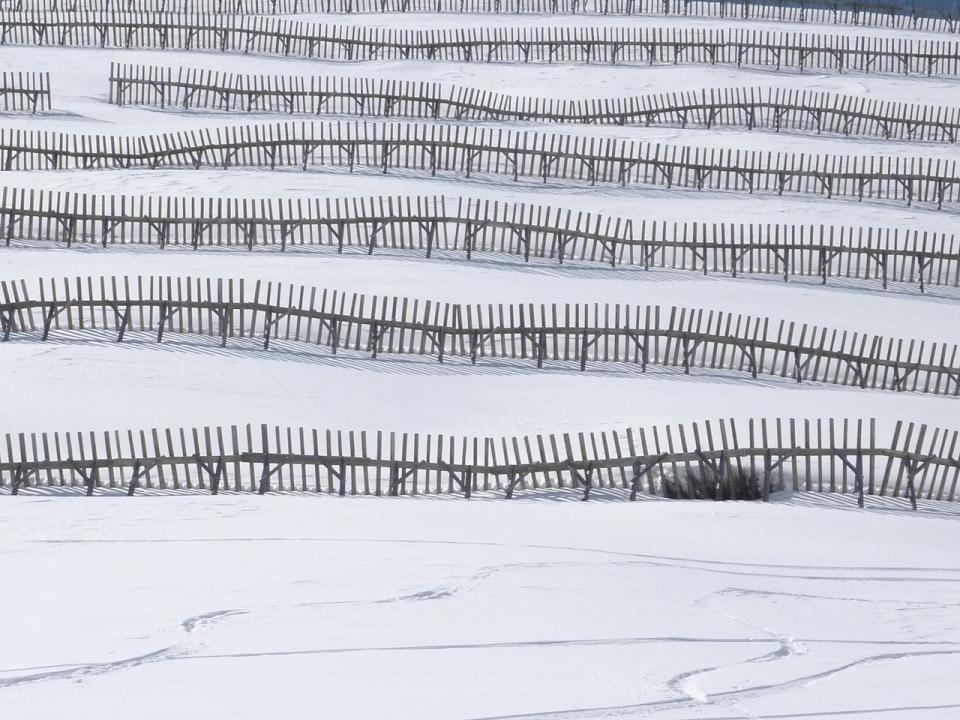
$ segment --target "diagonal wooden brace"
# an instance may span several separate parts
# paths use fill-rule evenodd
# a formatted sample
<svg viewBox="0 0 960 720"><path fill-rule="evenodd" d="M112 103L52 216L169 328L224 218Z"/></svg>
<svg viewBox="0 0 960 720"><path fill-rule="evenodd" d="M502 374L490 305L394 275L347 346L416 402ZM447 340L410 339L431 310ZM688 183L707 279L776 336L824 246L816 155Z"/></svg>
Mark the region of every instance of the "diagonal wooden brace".
<svg viewBox="0 0 960 720"><path fill-rule="evenodd" d="M76 462L71 460L71 465L75 471L83 477L87 497L92 496L98 481L99 467L94 460L89 472Z"/></svg>
<svg viewBox="0 0 960 720"><path fill-rule="evenodd" d="M521 471L514 467L512 467L508 469L507 476L508 480L505 490L505 499L513 499L514 492L517 485L522 484L529 471L525 470Z"/></svg>
<svg viewBox="0 0 960 720"><path fill-rule="evenodd" d="M633 463L633 473L629 498L631 502L636 501L642 479L658 467L667 456L665 453L658 456L645 465L640 461Z"/></svg>
<svg viewBox="0 0 960 720"><path fill-rule="evenodd" d="M217 457L215 464L207 464L199 454L194 457L201 472L206 472L210 479L210 487L212 496L219 493L220 484L224 474L225 466L224 458L222 455Z"/></svg>
<svg viewBox="0 0 960 720"><path fill-rule="evenodd" d="M127 496L133 496L136 490L140 485L140 479L148 477L150 470L154 467L159 464L159 460L145 460L137 459L134 464L133 469L127 490Z"/></svg>
<svg viewBox="0 0 960 720"><path fill-rule="evenodd" d="M277 463L271 469L270 462L270 457L267 453L264 457L261 476L258 491L258 495L264 495L270 491L270 480L273 475L278 473L282 468L284 463Z"/></svg>

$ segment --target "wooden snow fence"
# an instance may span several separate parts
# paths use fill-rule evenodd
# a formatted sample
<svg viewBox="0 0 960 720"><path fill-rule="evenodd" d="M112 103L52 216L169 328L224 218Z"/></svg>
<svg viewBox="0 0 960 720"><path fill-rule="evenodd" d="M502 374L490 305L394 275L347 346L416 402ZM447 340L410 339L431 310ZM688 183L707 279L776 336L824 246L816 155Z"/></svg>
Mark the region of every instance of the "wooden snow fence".
<svg viewBox="0 0 960 720"><path fill-rule="evenodd" d="M687 92L595 100L563 100L505 95L466 87L444 87L435 83L323 76L306 78L295 76L244 75L200 69L118 64L111 64L109 99L117 105L140 105L164 108L323 115L347 115L488 121L526 121L558 123L696 127L734 126L748 129L788 130L905 140L956 142L960 131L960 108L879 101L871 98L785 88L715 88Z"/></svg>
<svg viewBox="0 0 960 720"><path fill-rule="evenodd" d="M320 167L367 168L386 173L392 168L458 174L468 178L477 173L522 178L554 179L588 183L646 184L702 190L797 192L824 196L928 203L939 209L956 204L960 197L960 176L955 159L821 155L674 146L627 140L469 126L400 123L314 122L209 129L149 136L72 135L0 128L0 169L11 170L200 167L316 168Z"/></svg>
<svg viewBox="0 0 960 720"><path fill-rule="evenodd" d="M315 346L317 353L336 355L340 349L376 357L382 354L410 354L436 358L441 363L456 357L471 363L518 364L544 369L549 362L568 370L601 364L623 364L646 372L649 366L681 369L685 375L702 368L806 382L836 384L858 388L960 396L960 358L957 345L880 336L723 312L689 308L606 304L499 305L457 304L392 297L370 296L283 284L183 277L139 276L41 280L32 291L24 282L0 282L0 342L27 335L46 342L53 334L68 342L79 332L92 332L120 343L134 332L158 343L173 333L214 337L222 348L232 343L252 348Z"/></svg>
<svg viewBox="0 0 960 720"><path fill-rule="evenodd" d="M320 25L266 17L199 14L64 12L17 13L0 11L0 44L81 47L192 50L214 50L324 60L373 61L414 59L461 62L647 64L698 64L770 67L780 69L925 75L929 77L955 77L960 75L960 45L957 41L771 32L767 30L622 27L580 28L470 28L415 31L400 29Z"/></svg>
<svg viewBox="0 0 960 720"><path fill-rule="evenodd" d="M15 71L0 72L0 112L27 112L34 113L51 109L51 97L49 73L38 73Z"/></svg>
<svg viewBox="0 0 960 720"><path fill-rule="evenodd" d="M496 253L524 259L599 262L647 269L662 268L710 273L779 275L786 281L796 277L843 278L881 281L885 290L890 282L917 284L923 293L928 285L960 287L960 243L954 235L907 228L639 221L553 207L475 199L422 196L331 199L250 199L101 195L5 188L0 191L0 232L7 246L14 240L99 244L105 247L132 244L158 247L276 249L332 248L341 253L352 249L370 255L382 250L418 252L428 257L471 259L477 253Z"/></svg>
<svg viewBox="0 0 960 720"><path fill-rule="evenodd" d="M643 496L700 497L704 484L714 486L713 499L766 499L778 490L855 494L862 508L865 496L907 497L915 510L918 500L955 501L960 464L959 432L898 421L890 436L881 436L873 419L763 419L737 423L734 419L613 432L567 433L493 438L392 432L341 431L260 425L92 432L8 433L0 439L0 487L15 495L29 487L80 487L90 496L99 489L115 489L133 495L138 489L225 492L311 492L344 495L409 495L453 493L467 497L482 491L511 500L526 491L568 489L573 496L588 501L592 491L612 491L631 501ZM748 487L756 488L746 498L742 493Z"/></svg>
<svg viewBox="0 0 960 720"><path fill-rule="evenodd" d="M164 12L174 14L197 13L251 15L428 13L649 16L707 18L722 18L800 23L888 27L934 32L957 32L960 13L932 5L925 7L914 2L891 2L887 0L836 0L826 3L815 0L761 0L756 2L720 0L680 0L673 2L662 0L1 0L0 8L14 11L119 12Z"/></svg>

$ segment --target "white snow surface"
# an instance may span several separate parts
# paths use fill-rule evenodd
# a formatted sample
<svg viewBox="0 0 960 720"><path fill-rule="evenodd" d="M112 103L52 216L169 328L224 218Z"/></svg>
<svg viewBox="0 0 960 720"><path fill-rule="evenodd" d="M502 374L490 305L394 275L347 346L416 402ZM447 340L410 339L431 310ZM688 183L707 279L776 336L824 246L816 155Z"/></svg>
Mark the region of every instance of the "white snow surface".
<svg viewBox="0 0 960 720"><path fill-rule="evenodd" d="M768 504L625 500L620 491L599 490L584 504L573 491L518 492L519 498L352 498L144 493L132 498L27 488L17 499L0 494L0 717L33 720L337 718L591 720L599 718L945 720L960 717L960 565L955 561L960 509L922 498L917 513L900 501L868 497L863 511L851 496L782 494ZM956 429L958 398L860 389L695 368L689 376L677 370L550 362L539 372L531 361L480 362L412 356L367 356L278 341L268 350L238 339L222 350L211 337L169 335L162 345L137 332L119 344L107 334L55 331L48 342L16 337L0 346L4 369L0 434L252 424L493 436L611 430L723 419L876 417L883 438L898 419ZM381 250L371 258L359 253L64 247L29 241L0 248L0 280L145 274L247 279L459 303L613 303L679 305L949 344L960 341L960 291L862 281L731 277L571 262L563 265L478 253L473 260ZM333 63L229 53L0 47L0 71L50 71L55 110L41 115L0 114L2 128L93 134L159 133L311 119L281 115L163 111L106 104L111 61L270 75L338 75L453 84L512 94L581 99L738 87L799 88L920 104L955 104L960 84L953 80L700 66L497 65L418 62ZM954 233L957 214L885 202L570 183L357 172L234 169L0 172L0 186L89 193L322 199L387 195L435 195L542 204L646 221L860 225ZM624 128L489 123L483 125L716 148L960 159L960 146L730 129ZM952 36L880 29L670 18L367 15L301 19L413 29L493 26L755 28L762 30L952 41Z"/></svg>
<svg viewBox="0 0 960 720"><path fill-rule="evenodd" d="M503 30L547 28L584 29L624 28L701 31L722 30L728 32L736 30L749 30L760 33L787 33L814 36L878 37L903 39L915 41L950 41L954 36L943 32L886 27L881 25L865 25L837 24L818 22L790 22L733 16L725 18L708 18L696 16L667 16L650 14L629 16L586 13L574 15L524 13L476 14L462 16L452 13L416 13L333 14L305 13L280 17L289 21L313 23L328 26L354 27L359 26L413 30L444 30L494 28Z"/></svg>
<svg viewBox="0 0 960 720"><path fill-rule="evenodd" d="M411 499L203 496L116 498L23 497L0 505L5 540L0 563L8 609L0 617L0 706L5 717L32 720L72 717L203 718L479 718L700 720L813 717L876 720L948 720L960 710L960 567L948 549L956 545L957 507L925 502L922 514L913 514L899 502L874 500L861 512L850 497L798 495L772 504L592 501L557 494L531 499Z"/></svg>
<svg viewBox="0 0 960 720"><path fill-rule="evenodd" d="M0 405L0 425L22 430L76 429L91 424L90 403L109 408L96 422L113 428L269 422L373 429L472 432L494 434L616 428L719 417L875 416L882 421L905 419L955 426L955 399L795 384L770 378L754 381L728 373L651 372L642 380L635 368L593 367L585 374L556 363L544 374L522 363L470 366L454 360L442 367L423 357L328 357L316 349L276 348L267 355L251 346L219 351L209 339L179 340L161 349L143 339L119 346L105 338L55 338L47 344L15 342L5 349L17 360L18 379L9 392L17 401ZM918 340L956 343L957 291L933 287L924 297L912 285L894 285L885 293L876 283L832 280L826 289L815 280L784 284L775 276L741 278L605 267L598 263L520 263L490 253L469 263L451 258L428 261L408 253L349 254L145 250L53 249L28 243L0 254L4 278L161 274L288 282L313 287L463 303L620 303L705 308ZM22 129L87 133L153 133L305 119L298 116L161 111L106 103L110 62L180 65L258 74L330 74L441 82L512 93L569 97L605 97L719 87L776 85L942 104L953 81L884 75L788 73L719 67L608 67L577 65L499 65L416 62L332 63L219 53L47 48L0 48L0 68L30 67L52 72L55 112L39 116L6 115L3 125ZM652 187L584 186L578 183L486 177L429 177L424 174L324 168L320 170L205 169L3 172L3 185L60 191L186 196L317 198L435 195L533 203L646 221L838 224L953 232L956 214L894 203ZM955 158L958 146L763 132L537 125L537 129L713 147ZM38 388L58 403L33 402Z"/></svg>
<svg viewBox="0 0 960 720"><path fill-rule="evenodd" d="M502 176L472 176L469 181L453 175L432 178L424 174L392 171L386 176L375 170L355 169L354 174L339 168L326 167L321 171L235 169L94 171L4 172L5 182L11 186L66 192L209 197L218 193L230 198L338 198L418 195L522 202L626 218L652 221L722 223L842 225L954 232L959 222L956 212L937 212L927 207L883 201L829 199L811 195L748 194L738 191L700 192L686 188L651 186L591 186L570 182L523 179L518 183Z"/></svg>

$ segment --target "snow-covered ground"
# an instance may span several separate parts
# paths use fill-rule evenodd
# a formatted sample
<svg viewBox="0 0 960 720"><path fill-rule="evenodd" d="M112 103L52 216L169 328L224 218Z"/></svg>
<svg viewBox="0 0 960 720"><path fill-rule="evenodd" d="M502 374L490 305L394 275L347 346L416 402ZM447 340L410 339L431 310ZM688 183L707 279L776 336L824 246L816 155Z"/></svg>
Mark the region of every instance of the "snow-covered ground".
<svg viewBox="0 0 960 720"><path fill-rule="evenodd" d="M180 426L187 407L191 424L269 423L429 432L441 426L448 432L489 435L507 432L582 431L722 417L886 417L953 427L958 407L955 398L811 384L797 385L792 379L696 368L688 377L679 369L650 368L644 376L636 366L592 363L584 374L575 363L549 362L539 371L532 360L479 362L450 358L440 367L433 357L340 353L333 357L327 348L276 344L266 353L257 344L234 341L224 350L215 338L167 336L162 346L152 336L130 335L121 346L108 336L53 331L48 342L16 337L2 350L15 361L21 381L8 389L20 431L63 430L83 427L91 391L111 407L111 427L142 427L147 406L150 425ZM958 290L934 288L924 296L912 285L884 292L877 281L842 282L823 288L817 279L783 282L779 276L729 277L680 271L649 271L584 263L559 266L544 260L522 266L516 259L490 254L479 260L426 259L401 251L376 255L305 252L294 253L203 250L130 251L119 246L105 250L37 249L10 253L8 278L24 278L29 288L37 276L133 275L159 271L176 276L237 278L294 283L314 287L460 303L611 303L691 306L767 316L776 321L798 318L822 326L935 342L956 337L949 329L960 326ZM38 385L62 401L55 415L30 400Z"/></svg>
<svg viewBox="0 0 960 720"><path fill-rule="evenodd" d="M432 178L425 174L391 170L387 176L374 169L357 169L351 174L344 168L326 168L305 173L290 169L273 171L240 168L112 171L6 172L2 175L10 186L87 193L210 197L219 192L226 197L311 198L339 198L420 195L522 202L643 221L798 224L817 225L841 224L952 233L957 228L958 214L888 201L853 200L800 194L778 197L771 193L746 194L740 191L699 192L694 189L656 186L588 186L583 183L522 179L518 184L503 176L473 175L468 181L454 175Z"/></svg>
<svg viewBox="0 0 960 720"><path fill-rule="evenodd" d="M0 588L0 716L28 720L64 717L128 718L461 718L731 720L742 718L952 719L960 715L960 567L954 561L960 509L925 501L916 514L901 502L871 497L861 512L852 497L796 495L769 503L623 502L622 495L598 492L585 504L566 491L521 499L248 497L195 495L74 498L71 492L28 489L18 498L0 497ZM224 350L212 338L167 336L162 345L134 332L121 345L103 334L53 332L48 342L19 336L1 345L0 437L7 433L256 424L492 436L610 430L728 418L875 418L885 431L898 419L955 429L960 423L958 398L868 390L701 369L683 371L594 364L491 362L390 355L378 357L277 343L267 352L239 339ZM866 281L718 275L542 261L479 253L471 260L379 249L371 258L359 252L66 247L17 241L0 249L0 280L146 274L263 280L363 293L466 303L624 303L703 308L924 341L960 343L960 290ZM918 104L956 105L960 82L940 79L697 66L498 65L416 62L335 63L233 54L2 46L0 69L51 72L54 111L40 115L0 114L0 127L88 134L161 133L289 120L287 115L164 111L107 104L111 61L270 75L328 75L436 82L514 94L576 99L743 87L799 88ZM0 186L89 193L252 198L329 198L436 195L540 204L644 221L870 226L951 233L960 228L957 213L883 202L650 187L583 186L576 183L337 170L203 169L0 172ZM493 127L523 128L712 148L960 159L960 145L741 130L488 124ZM722 27L952 41L942 34L681 18L370 15L301 19L383 27Z"/></svg>
<svg viewBox="0 0 960 720"><path fill-rule="evenodd" d="M948 397L815 384L798 385L789 378L752 380L749 375L695 368L688 377L679 370L650 369L643 376L635 366L592 366L583 374L576 363L551 362L539 371L532 360L483 362L472 368L467 360L437 363L435 359L415 356L382 356L376 360L340 351L336 357L318 348L286 352L274 346L265 354L255 342L222 350L214 340L174 341L168 336L161 346L148 337L117 344L112 337L91 341L16 342L3 349L6 362L16 369L17 381L4 389L4 427L17 431L100 430L267 423L321 428L460 433L487 436L603 430L710 419L878 417L888 425L897 419L953 428L957 425L956 400ZM38 396L56 401L39 403Z"/></svg>
<svg viewBox="0 0 960 720"><path fill-rule="evenodd" d="M561 495L530 501L284 497L22 498L0 505L5 541L0 560L8 611L0 616L0 705L6 717L34 720L74 717L201 718L528 718L533 719L656 718L664 720L854 717L865 720L949 720L960 708L960 570L948 549L956 545L957 507L927 503L923 515L911 514L900 502L872 500L859 512L852 498L798 496L775 503L559 502Z"/></svg>
<svg viewBox="0 0 960 720"><path fill-rule="evenodd" d="M320 13L303 13L278 17L286 21L313 23L330 26L392 28L417 31L434 29L493 28L499 29L553 27L576 29L586 28L652 28L674 30L748 30L773 33L797 33L815 36L830 35L950 41L954 39L953 34L869 25L861 26L843 24L784 22L772 20L746 19L734 15L727 18L707 18L695 16L623 15L603 15L591 13L573 15L524 13L474 14L459 16L454 13L417 13L330 14Z"/></svg>

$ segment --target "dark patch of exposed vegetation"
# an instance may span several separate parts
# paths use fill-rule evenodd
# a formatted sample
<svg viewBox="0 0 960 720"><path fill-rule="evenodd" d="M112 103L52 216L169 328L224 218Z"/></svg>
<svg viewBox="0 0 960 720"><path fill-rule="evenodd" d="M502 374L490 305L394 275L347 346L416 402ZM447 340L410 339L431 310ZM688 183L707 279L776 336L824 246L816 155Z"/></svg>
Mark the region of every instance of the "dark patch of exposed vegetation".
<svg viewBox="0 0 960 720"><path fill-rule="evenodd" d="M759 475L747 469L738 470L734 469L725 473L722 484L708 473L691 473L681 478L663 478L662 488L664 497L675 499L716 500L762 500L762 483Z"/></svg>

